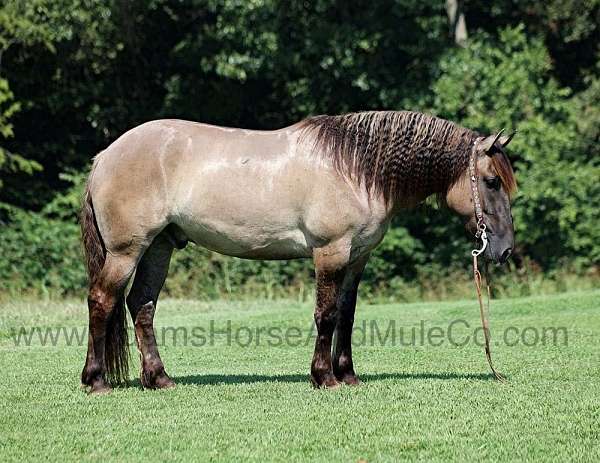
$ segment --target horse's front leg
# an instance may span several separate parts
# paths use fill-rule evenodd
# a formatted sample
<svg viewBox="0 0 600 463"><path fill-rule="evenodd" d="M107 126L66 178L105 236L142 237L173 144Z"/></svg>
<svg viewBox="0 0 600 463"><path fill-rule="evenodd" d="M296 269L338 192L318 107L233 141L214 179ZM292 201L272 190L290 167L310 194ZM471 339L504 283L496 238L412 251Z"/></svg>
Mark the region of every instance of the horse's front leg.
<svg viewBox="0 0 600 463"><path fill-rule="evenodd" d="M315 387L335 387L339 384L333 372L331 354L333 334L337 323L337 301L339 297L345 273L345 263L340 263L328 258L326 252L315 252L316 294L316 304L314 316L317 332L314 353L311 366L311 381Z"/></svg>
<svg viewBox="0 0 600 463"><path fill-rule="evenodd" d="M345 274L340 294L337 302L338 310L337 324L335 331L335 343L333 352L332 369L337 380L349 385L355 385L360 383L355 373L352 357L352 334L357 297L358 287L364 268L369 256L367 255L362 258L348 268Z"/></svg>

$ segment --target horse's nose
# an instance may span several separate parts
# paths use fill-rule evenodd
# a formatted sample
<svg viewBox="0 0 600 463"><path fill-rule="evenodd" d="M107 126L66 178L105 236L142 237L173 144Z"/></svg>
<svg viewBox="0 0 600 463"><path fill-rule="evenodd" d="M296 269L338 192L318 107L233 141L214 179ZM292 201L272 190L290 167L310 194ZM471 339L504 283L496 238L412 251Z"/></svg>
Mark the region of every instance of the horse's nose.
<svg viewBox="0 0 600 463"><path fill-rule="evenodd" d="M500 263L502 263L502 264L506 262L510 256L512 252L512 248L507 248L502 254L500 258Z"/></svg>

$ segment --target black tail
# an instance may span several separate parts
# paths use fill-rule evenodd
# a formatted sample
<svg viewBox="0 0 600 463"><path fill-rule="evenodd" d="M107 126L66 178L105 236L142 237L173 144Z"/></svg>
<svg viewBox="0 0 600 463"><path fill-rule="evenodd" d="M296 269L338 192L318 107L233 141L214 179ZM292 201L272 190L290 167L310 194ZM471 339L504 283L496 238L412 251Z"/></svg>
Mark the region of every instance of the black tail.
<svg viewBox="0 0 600 463"><path fill-rule="evenodd" d="M104 266L106 255L106 250L103 241L99 232L95 217L89 185L86 185L80 217L80 221L82 238L89 282L89 288L93 286Z"/></svg>
<svg viewBox="0 0 600 463"><path fill-rule="evenodd" d="M120 383L128 378L128 371L129 357L127 323L125 311L125 297L122 291L117 296L117 300L107 324L105 343L105 359L107 375L107 380L114 384ZM88 182L84 196L80 218L81 231L90 289L98 282L106 259L106 249L98 228L94 212L91 195Z"/></svg>

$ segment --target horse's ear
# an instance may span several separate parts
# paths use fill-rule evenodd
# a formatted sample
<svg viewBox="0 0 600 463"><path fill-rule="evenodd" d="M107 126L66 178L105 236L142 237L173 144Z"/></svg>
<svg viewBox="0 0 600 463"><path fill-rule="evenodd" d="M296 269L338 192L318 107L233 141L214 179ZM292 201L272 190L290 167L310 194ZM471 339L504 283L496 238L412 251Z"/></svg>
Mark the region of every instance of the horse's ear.
<svg viewBox="0 0 600 463"><path fill-rule="evenodd" d="M500 139L502 132L503 134L504 128L495 135L491 135L485 138L480 142L478 146L478 150L482 151L491 156L492 154L492 148L496 142Z"/></svg>
<svg viewBox="0 0 600 463"><path fill-rule="evenodd" d="M507 135L504 135L500 137L498 141L503 148L507 146L511 141L516 133L516 131L513 131L513 132Z"/></svg>

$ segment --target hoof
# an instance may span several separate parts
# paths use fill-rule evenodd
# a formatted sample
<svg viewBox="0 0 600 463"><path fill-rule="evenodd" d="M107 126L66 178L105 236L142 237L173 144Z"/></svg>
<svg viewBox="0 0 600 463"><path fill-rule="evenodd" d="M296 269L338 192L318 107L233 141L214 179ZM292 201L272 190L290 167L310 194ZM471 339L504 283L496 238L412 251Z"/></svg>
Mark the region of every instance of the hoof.
<svg viewBox="0 0 600 463"><path fill-rule="evenodd" d="M348 373L341 376L337 376L338 381L339 381L347 385L348 385L354 386L362 384L358 377L354 374L350 373Z"/></svg>
<svg viewBox="0 0 600 463"><path fill-rule="evenodd" d="M155 379L155 388L158 389L163 389L174 388L175 386L175 382L170 379L167 374L164 374Z"/></svg>
<svg viewBox="0 0 600 463"><path fill-rule="evenodd" d="M164 371L158 374L155 374L151 372L142 372L141 377L141 383L144 388L149 389L166 389L175 387L175 384Z"/></svg>
<svg viewBox="0 0 600 463"><path fill-rule="evenodd" d="M331 374L323 376L325 377L317 378L311 375L311 382L314 387L317 388L335 389L341 386L341 383L337 381L337 379Z"/></svg>
<svg viewBox="0 0 600 463"><path fill-rule="evenodd" d="M103 395L112 392L112 388L102 379L101 379L94 381L89 390L90 395Z"/></svg>

